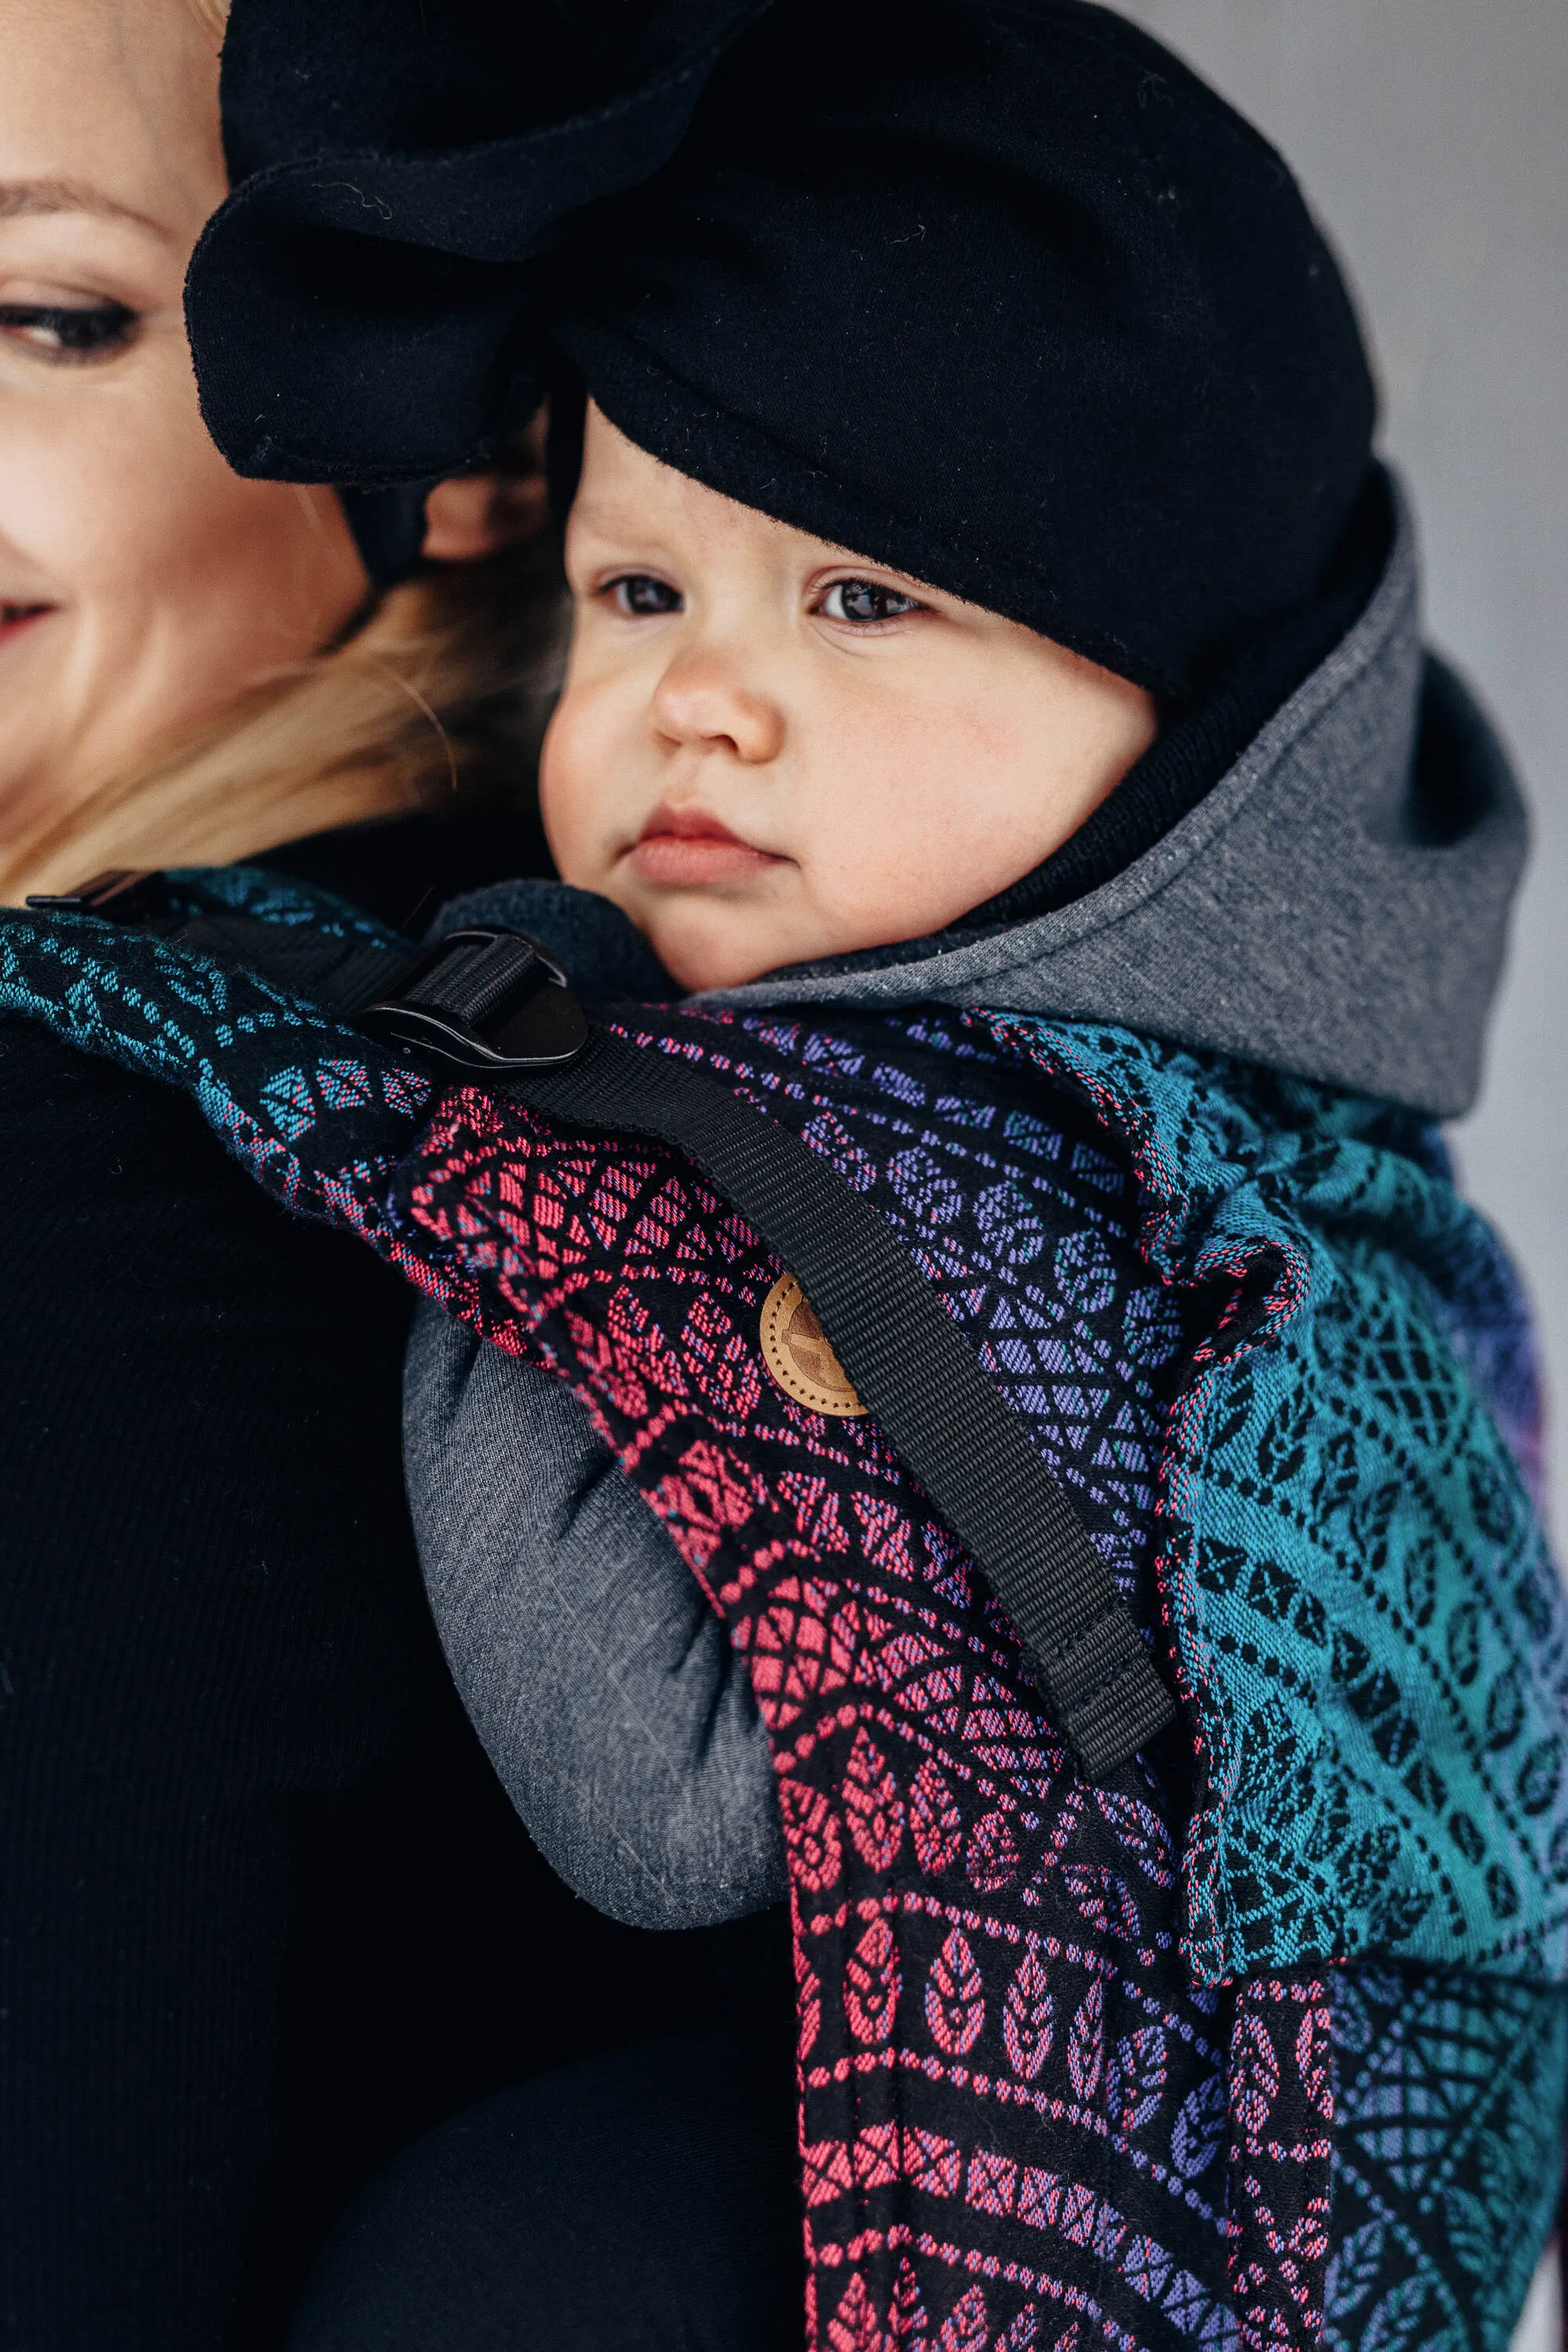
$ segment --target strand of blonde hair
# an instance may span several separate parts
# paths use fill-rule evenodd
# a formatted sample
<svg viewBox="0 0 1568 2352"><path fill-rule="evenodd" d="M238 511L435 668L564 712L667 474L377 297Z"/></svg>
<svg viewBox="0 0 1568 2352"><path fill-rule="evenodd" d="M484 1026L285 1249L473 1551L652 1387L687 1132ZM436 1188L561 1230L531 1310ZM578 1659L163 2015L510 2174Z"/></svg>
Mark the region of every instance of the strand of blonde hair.
<svg viewBox="0 0 1568 2352"><path fill-rule="evenodd" d="M67 889L105 868L222 864L339 826L415 811L445 811L485 792L531 791L532 761L558 677L563 640L563 604L553 548L542 546L479 562L433 567L383 594L345 642L268 678L221 718L135 772L108 781L84 803L47 818L0 854L0 902L18 904L28 893Z"/></svg>

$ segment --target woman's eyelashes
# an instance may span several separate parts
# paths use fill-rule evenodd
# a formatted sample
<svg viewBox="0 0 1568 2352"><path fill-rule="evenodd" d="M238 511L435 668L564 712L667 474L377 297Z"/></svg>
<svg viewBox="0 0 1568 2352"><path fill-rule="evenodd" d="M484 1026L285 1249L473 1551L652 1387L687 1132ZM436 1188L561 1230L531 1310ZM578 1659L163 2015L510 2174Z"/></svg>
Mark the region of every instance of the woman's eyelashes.
<svg viewBox="0 0 1568 2352"><path fill-rule="evenodd" d="M0 335L32 356L52 364L81 364L113 357L127 348L134 338L138 323L137 314L121 303L64 304L0 302Z"/></svg>
<svg viewBox="0 0 1568 2352"><path fill-rule="evenodd" d="M881 583L864 578L846 578L830 583L815 609L824 617L834 622L860 626L874 625L904 617L910 613L923 609L919 600Z"/></svg>

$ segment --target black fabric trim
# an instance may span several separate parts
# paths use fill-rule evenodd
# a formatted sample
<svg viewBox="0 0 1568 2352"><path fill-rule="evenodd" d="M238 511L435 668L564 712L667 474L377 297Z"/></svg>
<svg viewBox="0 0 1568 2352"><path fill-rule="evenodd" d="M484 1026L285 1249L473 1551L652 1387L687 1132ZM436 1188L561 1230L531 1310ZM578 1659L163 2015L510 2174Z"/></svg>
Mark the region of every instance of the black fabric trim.
<svg viewBox="0 0 1568 2352"><path fill-rule="evenodd" d="M437 908L450 898L506 877L552 876L553 869L534 802L521 796L461 806L448 815L420 812L373 819L290 841L244 860L245 864L330 890L411 938L418 938Z"/></svg>
<svg viewBox="0 0 1568 2352"><path fill-rule="evenodd" d="M181 922L163 933L170 943L191 952L246 965L281 987L310 997L329 1013L343 1017L398 983L410 968L407 953L357 936L330 937L305 924L268 924L250 916L203 914Z"/></svg>

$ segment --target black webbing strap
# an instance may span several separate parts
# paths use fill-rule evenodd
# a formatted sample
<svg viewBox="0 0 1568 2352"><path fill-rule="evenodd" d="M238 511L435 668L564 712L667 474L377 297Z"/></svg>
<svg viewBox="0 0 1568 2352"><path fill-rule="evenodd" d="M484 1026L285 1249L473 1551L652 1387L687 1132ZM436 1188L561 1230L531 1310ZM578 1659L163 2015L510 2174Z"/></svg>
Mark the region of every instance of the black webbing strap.
<svg viewBox="0 0 1568 2352"><path fill-rule="evenodd" d="M826 1161L784 1128L690 1066L591 1025L584 1048L548 1067L496 1066L496 1024L473 1018L477 1007L501 1014L514 969L529 966L518 933L457 933L426 956L226 914L183 921L168 934L182 946L230 957L460 1071L465 1080L512 1094L576 1126L654 1137L686 1155L760 1233L796 1278L855 1388L979 1569L1021 1637L1049 1717L1084 1778L1103 1783L1175 1720L1175 1706L1113 1582L1061 1488L889 1226ZM559 1034L563 994L582 1037L584 1028L560 970L534 950L551 987L521 998L511 1045L526 1060L531 1020L536 1045ZM471 943L487 941L504 988L488 990Z"/></svg>
<svg viewBox="0 0 1568 2352"><path fill-rule="evenodd" d="M595 1025L585 1052L563 1067L509 1075L502 1088L576 1126L655 1136L688 1156L762 1234L797 1279L856 1390L973 1559L1022 1638L1049 1716L1085 1779L1102 1782L1172 1723L1176 1708L1112 1580L1057 1481L888 1225L816 1152L720 1084L657 1050L642 1049Z"/></svg>
<svg viewBox="0 0 1568 2352"><path fill-rule="evenodd" d="M197 953L242 961L280 986L310 997L329 1012L348 1016L371 998L397 984L416 960L405 946L391 948L358 936L333 937L307 925L279 925L242 915L204 914L182 922L163 934L172 943Z"/></svg>

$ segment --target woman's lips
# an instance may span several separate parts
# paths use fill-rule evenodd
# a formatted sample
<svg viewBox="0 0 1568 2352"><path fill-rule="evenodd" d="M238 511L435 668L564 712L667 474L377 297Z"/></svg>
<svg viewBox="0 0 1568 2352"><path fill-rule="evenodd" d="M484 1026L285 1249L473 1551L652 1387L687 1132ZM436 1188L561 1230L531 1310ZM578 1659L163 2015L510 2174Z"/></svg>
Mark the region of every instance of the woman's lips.
<svg viewBox="0 0 1568 2352"><path fill-rule="evenodd" d="M783 861L740 840L718 820L702 813L659 809L649 818L629 860L643 881L663 887L690 887L741 878Z"/></svg>
<svg viewBox="0 0 1568 2352"><path fill-rule="evenodd" d="M0 606L0 646L12 642L34 623L48 614L56 608L48 604L27 604L3 603Z"/></svg>

